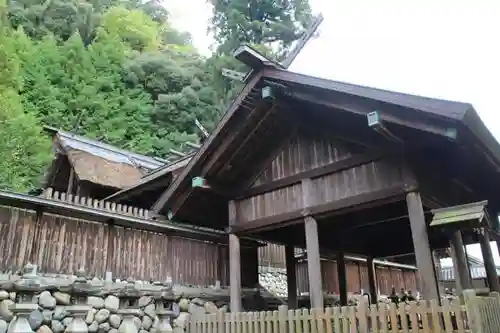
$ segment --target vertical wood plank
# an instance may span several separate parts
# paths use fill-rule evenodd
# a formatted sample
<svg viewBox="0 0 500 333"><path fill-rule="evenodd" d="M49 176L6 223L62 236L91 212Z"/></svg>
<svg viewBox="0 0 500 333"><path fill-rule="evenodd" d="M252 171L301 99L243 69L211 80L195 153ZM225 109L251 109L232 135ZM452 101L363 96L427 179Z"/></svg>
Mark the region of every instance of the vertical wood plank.
<svg viewBox="0 0 500 333"><path fill-rule="evenodd" d="M397 309L396 304L392 303L391 302L389 310L390 320L391 333L398 333L399 331L399 326L397 313Z"/></svg>
<svg viewBox="0 0 500 333"><path fill-rule="evenodd" d="M432 332L437 333L441 333L441 322L439 314L439 304L437 300L432 300L429 302L430 306L432 322L430 323L432 327Z"/></svg>

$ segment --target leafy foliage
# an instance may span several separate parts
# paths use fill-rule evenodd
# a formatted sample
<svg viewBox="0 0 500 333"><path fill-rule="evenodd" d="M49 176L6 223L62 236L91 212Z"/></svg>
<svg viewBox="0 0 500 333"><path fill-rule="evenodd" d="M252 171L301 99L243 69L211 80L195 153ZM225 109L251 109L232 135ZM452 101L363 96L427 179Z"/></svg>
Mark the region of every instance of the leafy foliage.
<svg viewBox="0 0 500 333"><path fill-rule="evenodd" d="M164 158L172 148L182 151L185 141L198 142L199 132L195 124L196 118L210 131L215 127L228 102L234 97L241 86L221 75L222 67L243 71L247 70L230 55L229 50L241 42L254 43L265 51L276 50L271 44L277 42L280 46L274 57L279 57L299 35L309 16L309 8L306 0L296 0L282 8L265 1L257 10L261 14L248 16L232 13L246 6L257 6L254 0L231 0L228 9L215 0L214 28L221 46L216 54L207 59L201 56L192 45L189 33L176 31L168 22L168 12L158 0L10 0L8 6L4 0L0 0L0 128L3 136L0 146L0 154L7 157L0 160L0 186L26 192L35 186L51 158L50 139L43 133L42 124L65 129L137 152ZM240 25L251 30L242 35L230 25ZM263 12L265 21L256 23Z"/></svg>
<svg viewBox="0 0 500 333"><path fill-rule="evenodd" d="M226 53L234 50L243 43L274 46L280 59L284 57L292 43L300 37L312 20L311 12L308 0L284 0L280 1L270 0L211 0L213 7L212 29L219 44L219 52Z"/></svg>
<svg viewBox="0 0 500 333"><path fill-rule="evenodd" d="M0 140L0 152L3 156L0 160L0 187L21 191L26 191L32 188L50 159L50 140L41 134L42 129L33 113L23 111L21 100L18 92L21 84L19 76L20 61L17 55L20 44L16 42L18 35L6 26L6 6L4 0L0 0L0 133L2 133L2 140Z"/></svg>

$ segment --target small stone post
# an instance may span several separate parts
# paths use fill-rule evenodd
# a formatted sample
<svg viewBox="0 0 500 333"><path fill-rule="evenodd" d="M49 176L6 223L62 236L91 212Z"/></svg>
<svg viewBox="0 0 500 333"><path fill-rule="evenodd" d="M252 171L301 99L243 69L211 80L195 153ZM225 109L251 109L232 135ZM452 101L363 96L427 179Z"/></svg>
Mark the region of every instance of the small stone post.
<svg viewBox="0 0 500 333"><path fill-rule="evenodd" d="M156 313L159 319L158 323L154 329L154 333L173 333L172 324L172 320L178 316L180 311L178 306L175 302L175 296L173 293L171 280L167 280L162 284L162 288L159 294L155 295Z"/></svg>
<svg viewBox="0 0 500 333"><path fill-rule="evenodd" d="M70 315L73 319L66 329L65 333L88 333L88 328L85 322L85 318L88 311L89 311L93 308L86 304L88 293L89 285L85 276L85 273L83 269L80 269L77 273L77 277L72 286L72 301L73 305L66 307L66 310Z"/></svg>
<svg viewBox="0 0 500 333"><path fill-rule="evenodd" d="M40 281L36 273L36 266L32 265L28 263L24 268L23 275L19 281L15 283L17 294L17 303L13 305L9 309L16 315L9 329L9 333L34 333L28 321L28 317L31 312L38 309L38 304L34 303L33 301L35 293L39 292L40 288Z"/></svg>
<svg viewBox="0 0 500 333"><path fill-rule="evenodd" d="M138 328L134 322L134 317L140 315L140 310L138 307L138 293L133 280L129 278L126 286L119 296L120 302L120 307L117 313L123 317L123 320L119 327L118 332L121 333L138 333Z"/></svg>

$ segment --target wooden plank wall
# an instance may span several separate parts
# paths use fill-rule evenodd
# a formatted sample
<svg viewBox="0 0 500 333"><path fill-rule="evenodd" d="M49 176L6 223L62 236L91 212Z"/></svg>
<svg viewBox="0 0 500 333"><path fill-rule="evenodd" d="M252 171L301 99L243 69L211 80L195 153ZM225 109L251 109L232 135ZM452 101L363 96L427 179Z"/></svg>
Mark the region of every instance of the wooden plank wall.
<svg viewBox="0 0 500 333"><path fill-rule="evenodd" d="M376 266L376 276L379 289L381 294L389 295L393 285L397 293L402 287L408 290L417 291L416 271L404 270L397 268L380 266ZM348 292L355 293L359 293L362 289L367 293L369 289L368 280L368 273L366 264L359 262L349 262L348 260L346 269L347 275L347 286ZM321 265L324 290L330 293L338 294L339 292L337 265L335 261L322 261ZM308 273L306 261L300 261L297 266L297 286L300 293L309 291Z"/></svg>
<svg viewBox="0 0 500 333"><path fill-rule="evenodd" d="M0 271L17 271L28 262L37 264L41 272L65 274L72 274L82 266L92 276L104 277L106 271L111 271L114 277L124 279L129 277L142 280L164 280L170 275L175 283L187 283L199 285L214 285L219 275L223 286L228 284L227 248L211 243L171 236L139 230L135 230L88 221L47 214L37 223L36 212L0 206Z"/></svg>
<svg viewBox="0 0 500 333"><path fill-rule="evenodd" d="M355 145L334 139L321 138L302 133L291 141L288 145L255 182L253 186L257 186L289 177L303 172L339 162L368 152ZM322 176L313 179L314 206L384 189L401 184L403 180L401 167L390 160L377 160ZM302 185L298 182L288 186L237 201L237 206L241 223L295 211L302 209Z"/></svg>

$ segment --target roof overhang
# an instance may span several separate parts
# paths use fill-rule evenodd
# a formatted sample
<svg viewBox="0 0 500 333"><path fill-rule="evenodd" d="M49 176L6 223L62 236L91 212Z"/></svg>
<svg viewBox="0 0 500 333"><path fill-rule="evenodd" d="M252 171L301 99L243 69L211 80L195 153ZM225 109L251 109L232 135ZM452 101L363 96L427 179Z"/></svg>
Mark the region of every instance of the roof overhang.
<svg viewBox="0 0 500 333"><path fill-rule="evenodd" d="M247 96L253 91L253 102L264 103L266 98L286 101L291 106L297 101L317 105L321 105L329 109L366 117L374 111L379 111L382 121L404 128L427 133L432 136L436 136L448 141L457 141L465 128L474 133L479 140L478 144L485 147L492 153L492 163L500 166L500 147L483 124L471 104L427 98L328 80L295 73L274 67L265 66L250 77L242 91L235 100L213 132L172 185L165 191L152 208L154 211L166 213L173 206L180 207L193 192L192 179L196 177L205 178L213 168L221 166L216 156L228 156L240 149L241 145L231 145L237 141L244 145L249 141L243 136L254 134L255 130L247 131L243 130L255 112L248 110ZM252 56L249 50L239 53L247 56L259 63L253 65L258 68L265 63L260 56ZM262 89L269 86L272 92L263 93ZM261 123L254 120L253 127ZM249 60L245 60L249 64L253 63Z"/></svg>
<svg viewBox="0 0 500 333"><path fill-rule="evenodd" d="M472 203L450 207L432 210L433 218L430 224L431 227L437 227L455 229L459 229L465 226L474 227L479 227L486 223L483 219L487 214L485 208L489 201L482 201L480 202Z"/></svg>

